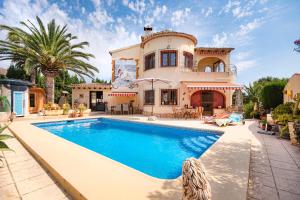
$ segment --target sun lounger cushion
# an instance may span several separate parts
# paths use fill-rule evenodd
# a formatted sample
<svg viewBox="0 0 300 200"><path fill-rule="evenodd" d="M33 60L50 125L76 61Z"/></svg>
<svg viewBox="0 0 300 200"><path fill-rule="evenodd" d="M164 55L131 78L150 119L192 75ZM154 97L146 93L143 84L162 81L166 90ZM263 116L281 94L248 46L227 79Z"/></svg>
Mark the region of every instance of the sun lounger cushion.
<svg viewBox="0 0 300 200"><path fill-rule="evenodd" d="M215 123L219 126L225 126L229 124L231 122L229 118L225 119L215 119Z"/></svg>
<svg viewBox="0 0 300 200"><path fill-rule="evenodd" d="M235 122L242 122L243 118L243 115L241 114L236 113L232 113L229 118L230 121Z"/></svg>

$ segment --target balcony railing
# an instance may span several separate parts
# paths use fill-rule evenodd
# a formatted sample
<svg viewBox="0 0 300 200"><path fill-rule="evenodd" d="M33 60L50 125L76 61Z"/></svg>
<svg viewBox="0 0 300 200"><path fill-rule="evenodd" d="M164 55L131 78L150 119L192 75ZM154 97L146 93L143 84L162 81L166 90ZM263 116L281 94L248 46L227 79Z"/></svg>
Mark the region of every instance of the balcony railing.
<svg viewBox="0 0 300 200"><path fill-rule="evenodd" d="M203 70L199 70L198 67L199 66L194 66L194 68L193 69L189 69L189 71L192 70L190 71L195 72L210 73L228 73L228 75L232 75L236 76L237 74L237 69L236 65L232 64L228 64L230 65L225 65L225 71L223 72L204 72Z"/></svg>

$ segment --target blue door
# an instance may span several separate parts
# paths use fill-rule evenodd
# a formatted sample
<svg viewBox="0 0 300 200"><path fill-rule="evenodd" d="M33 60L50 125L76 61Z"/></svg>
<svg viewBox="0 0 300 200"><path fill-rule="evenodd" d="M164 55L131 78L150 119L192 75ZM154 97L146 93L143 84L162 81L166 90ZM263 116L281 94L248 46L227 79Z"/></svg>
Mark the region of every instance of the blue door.
<svg viewBox="0 0 300 200"><path fill-rule="evenodd" d="M14 91L13 94L13 112L17 113L16 114L16 116L24 116L24 104L25 106L24 99L24 92Z"/></svg>

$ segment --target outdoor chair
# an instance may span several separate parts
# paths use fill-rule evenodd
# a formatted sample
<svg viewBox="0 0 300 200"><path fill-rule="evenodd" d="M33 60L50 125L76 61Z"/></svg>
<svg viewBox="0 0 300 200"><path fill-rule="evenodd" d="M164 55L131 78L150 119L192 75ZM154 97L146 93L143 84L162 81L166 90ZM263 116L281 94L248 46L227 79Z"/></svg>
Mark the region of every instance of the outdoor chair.
<svg viewBox="0 0 300 200"><path fill-rule="evenodd" d="M128 115L129 113L129 104L122 104L123 112L122 114L125 114L125 111Z"/></svg>
<svg viewBox="0 0 300 200"><path fill-rule="evenodd" d="M117 114L122 114L122 108L121 104L119 104L115 106L114 112Z"/></svg>
<svg viewBox="0 0 300 200"><path fill-rule="evenodd" d="M181 109L176 108L178 107L173 106L172 108L173 114L173 118L178 118L178 119L182 117L182 114Z"/></svg>

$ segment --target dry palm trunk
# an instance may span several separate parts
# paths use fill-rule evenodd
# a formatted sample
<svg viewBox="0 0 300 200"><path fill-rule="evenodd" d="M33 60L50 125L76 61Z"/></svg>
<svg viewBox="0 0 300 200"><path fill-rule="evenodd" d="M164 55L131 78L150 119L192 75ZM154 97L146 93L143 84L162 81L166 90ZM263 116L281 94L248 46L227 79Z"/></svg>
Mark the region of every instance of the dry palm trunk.
<svg viewBox="0 0 300 200"><path fill-rule="evenodd" d="M46 77L45 75L45 81L46 97L46 101L47 103L51 102L54 103L54 89L55 83L54 76L47 75Z"/></svg>
<svg viewBox="0 0 300 200"><path fill-rule="evenodd" d="M30 82L34 84L36 84L36 80L37 72L35 69L31 72L30 77Z"/></svg>
<svg viewBox="0 0 300 200"><path fill-rule="evenodd" d="M205 173L205 169L203 165L200 162L200 161L194 158L189 158L184 162L182 171L183 185L183 200L211 200L211 188Z"/></svg>

